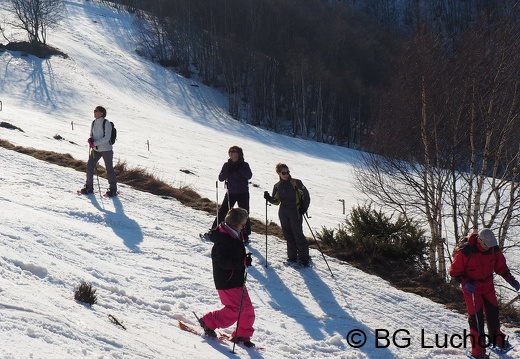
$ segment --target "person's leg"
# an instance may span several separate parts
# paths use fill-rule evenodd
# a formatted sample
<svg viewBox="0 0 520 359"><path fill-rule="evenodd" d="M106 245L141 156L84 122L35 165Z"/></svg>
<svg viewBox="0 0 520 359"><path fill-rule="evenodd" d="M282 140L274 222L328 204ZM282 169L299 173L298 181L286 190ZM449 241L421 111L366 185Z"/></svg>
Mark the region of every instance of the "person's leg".
<svg viewBox="0 0 520 359"><path fill-rule="evenodd" d="M297 248L297 255L298 259L303 263L308 263L309 259L309 246L304 234L302 224L303 218L295 211L290 213L289 217L290 221L291 230L293 234L296 248Z"/></svg>
<svg viewBox="0 0 520 359"><path fill-rule="evenodd" d="M85 187L88 189L93 189L94 185L93 181L93 177L95 169L95 167L97 163L102 156L101 153L91 149L90 154L87 162L86 173L86 183Z"/></svg>
<svg viewBox="0 0 520 359"><path fill-rule="evenodd" d="M488 331L488 335L492 345L501 346L505 339L505 334L500 330L499 309L498 302L496 296L494 285L490 284L492 285L491 290L483 295L483 305L485 312L486 320Z"/></svg>
<svg viewBox="0 0 520 359"><path fill-rule="evenodd" d="M242 296L242 287L240 287L222 290L218 290L218 294L220 298L221 302L224 306L222 309L213 311L205 314L202 319L207 327L213 330L220 328L226 328L237 322L241 294Z"/></svg>
<svg viewBox="0 0 520 359"><path fill-rule="evenodd" d="M110 151L106 151L102 152L103 159L105 164L105 170L106 168L108 183L109 181L110 190L113 194L117 192L117 181L113 165L113 152L112 150Z"/></svg>
<svg viewBox="0 0 520 359"><path fill-rule="evenodd" d="M248 215L250 210L249 204L250 200L250 194L248 193L244 193L242 194L237 194L236 196L236 200L238 204L239 207L244 209L248 211ZM244 231L244 232L248 237L251 233L251 228L250 221L249 217L248 217Z"/></svg>
<svg viewBox="0 0 520 359"><path fill-rule="evenodd" d="M298 254L295 239L292 232L290 217L286 212L288 211L280 206L279 213L279 217L280 223L284 237L287 243L287 256L289 261L296 261L298 258Z"/></svg>
<svg viewBox="0 0 520 359"><path fill-rule="evenodd" d="M468 321L470 329L471 353L474 356L482 355L486 352L486 348L484 327L483 303L481 294L474 294L474 305L473 302L473 296L470 294L463 291L463 294L467 310L468 316Z"/></svg>
<svg viewBox="0 0 520 359"><path fill-rule="evenodd" d="M229 210L228 205L228 194L226 194L219 209L218 214L218 224L217 222L217 218L215 218L211 228L212 229L216 228L218 225L219 224L224 221L225 217Z"/></svg>
<svg viewBox="0 0 520 359"><path fill-rule="evenodd" d="M240 314L240 320L237 332L233 331L232 336L234 338L239 338L245 342L249 341L252 336L254 332L253 326L255 319L255 312L250 299L247 289L244 289L244 295L242 305L242 310Z"/></svg>

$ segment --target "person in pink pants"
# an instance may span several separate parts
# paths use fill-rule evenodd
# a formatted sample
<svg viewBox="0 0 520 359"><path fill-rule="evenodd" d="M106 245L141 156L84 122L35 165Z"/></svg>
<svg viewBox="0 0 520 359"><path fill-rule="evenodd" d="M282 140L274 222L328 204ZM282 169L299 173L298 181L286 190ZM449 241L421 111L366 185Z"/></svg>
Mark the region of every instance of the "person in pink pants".
<svg viewBox="0 0 520 359"><path fill-rule="evenodd" d="M227 214L223 223L219 225L218 235L211 251L214 281L221 303L225 306L221 309L206 313L199 321L206 334L210 336L216 336L215 329L229 327L239 321L238 329L233 331L232 337L235 342L242 342L250 348L256 345L250 341L254 331L255 312L245 285L245 275L246 267L251 265L251 253L247 254L241 237L241 231L246 225L248 218L248 213L245 209L237 207L230 210Z"/></svg>

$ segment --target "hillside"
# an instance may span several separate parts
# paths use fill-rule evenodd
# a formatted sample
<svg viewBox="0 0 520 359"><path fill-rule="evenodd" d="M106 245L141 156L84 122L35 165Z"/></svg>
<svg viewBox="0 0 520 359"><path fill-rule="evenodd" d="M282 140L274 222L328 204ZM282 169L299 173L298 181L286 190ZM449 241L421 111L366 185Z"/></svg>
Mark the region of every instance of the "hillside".
<svg viewBox="0 0 520 359"><path fill-rule="evenodd" d="M198 233L206 230L214 218L171 199L161 198L121 185L121 195L113 200L78 196L73 192L84 184L84 173L53 165L0 148L0 206L1 210L0 311L2 315L0 352L4 358L188 358L230 357L229 347L179 330L176 319L195 324L191 311L203 313L220 307L210 270L210 244L200 241ZM359 152L278 135L231 120L224 112L225 95L140 58L134 52L132 17L84 0L66 2L67 19L50 38L69 58L53 57L49 61L6 51L0 55L2 108L0 120L16 125L25 132L0 128L0 137L18 145L66 153L85 161L88 149L86 141L94 107L101 103L120 131L115 156L133 166L143 168L176 187L188 186L207 198L215 198L215 180L230 145L241 145L254 173L251 188L252 217L264 219L267 210L261 194L276 182L275 162L287 162L294 177L301 178L311 191L311 226L335 226L344 219L340 199L345 199L347 209L365 198L353 188L353 171ZM261 352L239 349L237 357L296 358L464 358L463 349L435 344L436 336L463 334L467 319L419 296L397 290L379 278L328 257L334 274L332 278L319 252L311 251L316 267L299 271L284 266L285 244L277 238L253 234L250 247L255 259L248 278L248 287L257 315L253 340L267 349ZM83 280L97 288L98 302L91 309L73 301L73 289ZM368 342L360 348L350 347L346 338L359 339L352 330L363 330ZM375 341L386 333L399 333L395 343L385 346L385 340ZM278 222L276 208L268 207L266 219ZM126 330L109 322L108 314L124 323ZM518 349L504 358L520 355ZM219 184L219 199L225 190ZM107 181L99 179L103 191ZM57 133L65 140L53 139Z"/></svg>

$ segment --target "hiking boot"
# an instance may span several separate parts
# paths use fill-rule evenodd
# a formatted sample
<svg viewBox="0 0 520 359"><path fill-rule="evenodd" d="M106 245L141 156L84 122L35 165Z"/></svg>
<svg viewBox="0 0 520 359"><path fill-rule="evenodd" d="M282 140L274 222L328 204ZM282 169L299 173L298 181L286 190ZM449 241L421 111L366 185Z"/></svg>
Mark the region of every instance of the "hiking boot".
<svg viewBox="0 0 520 359"><path fill-rule="evenodd" d="M109 189L109 191L108 189L105 195L108 197L112 197L117 196L117 190L113 190Z"/></svg>
<svg viewBox="0 0 520 359"><path fill-rule="evenodd" d="M94 192L93 188L89 187L86 187L86 186L79 191L83 194L92 194Z"/></svg>
<svg viewBox="0 0 520 359"><path fill-rule="evenodd" d="M286 259L284 263L286 266L295 267L297 266L298 262L296 259Z"/></svg>
<svg viewBox="0 0 520 359"><path fill-rule="evenodd" d="M506 339L503 339L501 343L494 345L494 349L495 348L500 351L507 351L511 346L510 342Z"/></svg>
<svg viewBox="0 0 520 359"><path fill-rule="evenodd" d="M472 353L472 357L475 359L490 359L490 358L489 354L485 353L483 354L477 355L473 355Z"/></svg>
<svg viewBox="0 0 520 359"><path fill-rule="evenodd" d="M297 261L298 265L302 267L309 267L311 266L311 262L310 259L306 260L301 260L301 259Z"/></svg>
<svg viewBox="0 0 520 359"><path fill-rule="evenodd" d="M200 325L203 329L206 335L212 337L217 337L217 336L216 332L208 327L207 326L203 320L204 319L200 318L198 320Z"/></svg>
<svg viewBox="0 0 520 359"><path fill-rule="evenodd" d="M235 337L231 340L235 343L239 343L242 342L244 346L251 348L255 347L255 344L252 342L251 342L249 338L243 337Z"/></svg>

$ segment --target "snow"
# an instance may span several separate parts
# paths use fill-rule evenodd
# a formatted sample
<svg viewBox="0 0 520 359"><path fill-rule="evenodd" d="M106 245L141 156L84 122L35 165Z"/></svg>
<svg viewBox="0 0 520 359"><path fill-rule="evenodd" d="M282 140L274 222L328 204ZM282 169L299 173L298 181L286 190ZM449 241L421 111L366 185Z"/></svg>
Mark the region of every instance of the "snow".
<svg viewBox="0 0 520 359"><path fill-rule="evenodd" d="M179 330L177 319L197 327L192 311L201 314L221 307L211 275L211 244L200 240L198 234L207 230L214 217L186 207L173 199L164 199L120 184L120 196L112 199L74 194L84 184L85 174L0 148L0 205L2 216L0 227L0 358L261 358L464 358L463 340L456 340L467 331L466 317L420 296L399 291L378 277L368 274L327 256L333 277L318 250L310 250L316 267L297 270L283 265L285 246L282 240L253 232L249 248L255 259L248 275L248 288L256 312L255 333L252 340L266 349L260 352L239 347L233 355L230 345ZM10 52L0 53L0 120L20 127L24 132L0 128L0 138L22 146L70 154L77 159L87 160L88 146L86 142L95 105L104 105L119 131L114 156L132 167L141 167L175 187L189 187L211 200L216 200L215 181L231 145L240 145L253 171L251 190L251 216L265 222L265 202L262 196L278 179L273 167L278 161L287 163L293 176L302 180L311 193L310 224L316 233L322 226L334 227L344 220L342 200L346 201L346 210L366 199L354 189L354 171L360 152L276 134L234 120L227 116L225 95L135 55L137 37L132 16L86 0L71 0L66 3L66 16L59 29L49 32L48 41L70 56L45 60ZM74 289L83 281L97 289L98 303L91 307L74 301ZM277 222L277 207L268 207L268 219ZM356 348L348 344L347 339L359 344L365 333L366 344ZM109 314L122 322L126 330L110 322ZM520 348L502 357L520 358ZM224 195L223 185L219 183L219 201ZM107 186L106 180L100 179L102 192ZM54 140L55 133L66 140ZM234 327L220 330L229 334Z"/></svg>

